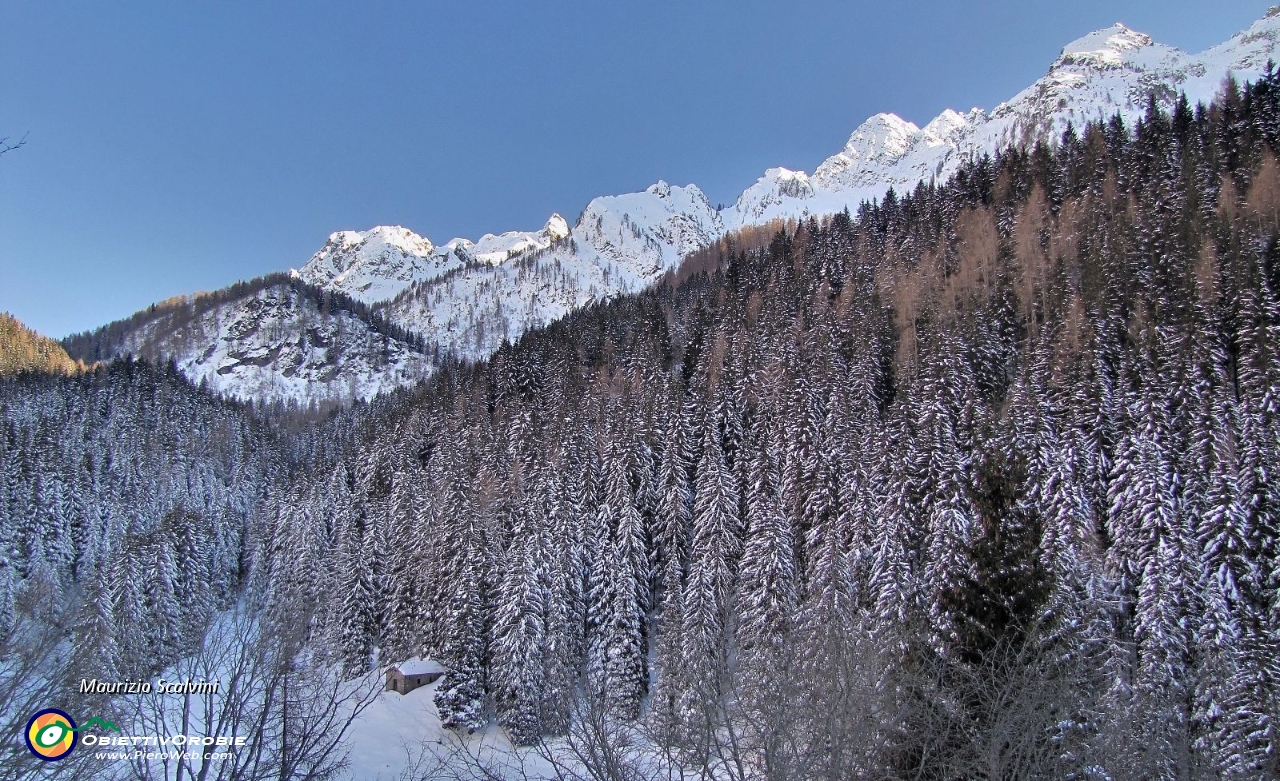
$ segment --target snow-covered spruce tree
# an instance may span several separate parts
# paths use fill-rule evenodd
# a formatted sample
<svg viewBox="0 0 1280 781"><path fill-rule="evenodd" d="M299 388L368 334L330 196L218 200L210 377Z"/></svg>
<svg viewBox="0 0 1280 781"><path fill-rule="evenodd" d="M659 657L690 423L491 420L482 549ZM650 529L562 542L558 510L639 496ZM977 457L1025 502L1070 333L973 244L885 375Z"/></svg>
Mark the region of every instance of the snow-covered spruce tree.
<svg viewBox="0 0 1280 781"><path fill-rule="evenodd" d="M610 536L599 539L596 566L600 587L596 592L601 598L597 630L595 682L605 694L616 713L627 718L638 716L640 702L647 689L645 608L644 601L648 593L648 559L643 519L636 507L622 450L616 445L609 448L604 465L605 479L601 505L597 519L602 533L607 529Z"/></svg>
<svg viewBox="0 0 1280 781"><path fill-rule="evenodd" d="M174 658L180 647L179 633L182 627L183 619L176 586L178 575L176 555L165 529L159 528L143 542L146 559L145 579L146 587L144 609L147 616L144 635L155 661Z"/></svg>
<svg viewBox="0 0 1280 781"><path fill-rule="evenodd" d="M545 681L540 693L543 732L554 735L562 734L569 729L571 704L582 672L585 649L585 588L587 568L583 548L582 520L572 512L562 476L571 462L565 453L560 461L541 471L534 487L545 509L549 530L547 538L548 546L546 612Z"/></svg>
<svg viewBox="0 0 1280 781"><path fill-rule="evenodd" d="M19 551L16 544L17 529L5 491L0 490L0 635L8 631L15 618L15 602L20 579L18 568Z"/></svg>
<svg viewBox="0 0 1280 781"><path fill-rule="evenodd" d="M664 597L678 596L683 584L690 542L693 495L689 483L689 477L692 467L687 450L688 434L681 424L682 416L673 414L665 432L665 440L659 467L658 486L659 496L655 531L659 584L658 593Z"/></svg>
<svg viewBox="0 0 1280 781"><path fill-rule="evenodd" d="M735 592L736 570L741 548L741 527L738 515L738 492L725 461L719 433L714 425L705 428L701 456L698 463L692 520L693 532L689 573L681 603L683 648L681 655L678 706L678 714L688 730L704 735L708 721L717 710L724 692L722 678L728 650L727 643L732 598Z"/></svg>
<svg viewBox="0 0 1280 781"><path fill-rule="evenodd" d="M823 441L823 425L825 414L823 393L812 387L809 377L803 374L795 378L787 399L786 419L790 421L780 475L783 510L797 530L801 564L805 564L816 554L827 526L836 516L838 509L836 477Z"/></svg>
<svg viewBox="0 0 1280 781"><path fill-rule="evenodd" d="M547 540L542 531L545 527L544 520L531 517L530 508L522 505L514 510L511 541L502 562L502 575L495 597L496 606L493 629L491 676L498 721L517 744L528 745L536 742L543 733L541 710L543 692L546 686L548 636L547 631Z"/></svg>
<svg viewBox="0 0 1280 781"><path fill-rule="evenodd" d="M1213 574L1207 574L1200 593L1204 609L1193 639L1191 677L1195 684L1190 715L1190 728L1193 734L1193 762L1197 771L1211 777L1230 778L1257 778L1267 775L1270 747L1274 740L1265 704L1259 699L1257 662L1247 649L1241 626L1233 616L1220 581Z"/></svg>
<svg viewBox="0 0 1280 781"><path fill-rule="evenodd" d="M119 639L120 627L112 597L114 585L105 578L99 578L92 582L87 590L87 599L78 614L73 632L73 652L69 666L72 673L85 677L110 681L123 679L123 666L120 658L121 648ZM109 577L113 571L109 569L103 573Z"/></svg>
<svg viewBox="0 0 1280 781"><path fill-rule="evenodd" d="M610 623L618 580L614 573L616 563L614 545L614 538L616 519L613 506L605 502L600 454L589 452L583 456L588 478L578 495L579 509L587 519L584 530L583 550L586 566L585 611L586 677L599 689L606 677L611 630Z"/></svg>
<svg viewBox="0 0 1280 781"><path fill-rule="evenodd" d="M1117 457L1111 493L1112 506L1109 524L1113 545L1108 554L1132 605L1132 636L1136 652L1133 672L1134 690L1143 715L1144 740L1147 756L1140 759L1148 773L1169 774L1190 761L1189 688L1188 671L1192 641L1188 616L1199 614L1195 589L1200 562L1199 547L1190 533L1173 452L1173 428L1164 392L1150 363L1152 374L1145 387L1135 391L1129 408L1130 432Z"/></svg>
<svg viewBox="0 0 1280 781"><path fill-rule="evenodd" d="M778 497L779 471L772 442L761 442L756 445L747 488L747 537L741 563L739 611L740 615L737 634L743 683L761 693L776 689L787 672L797 600L794 541L790 524L783 515Z"/></svg>
<svg viewBox="0 0 1280 781"><path fill-rule="evenodd" d="M161 527L173 548L176 559L176 578L174 587L179 599L180 624L178 634L180 648L190 651L195 638L201 636L208 622L227 595L225 591L227 584L223 574L224 566L219 563L228 557L228 553L219 546L209 523L194 512L179 507L164 517Z"/></svg>
<svg viewBox="0 0 1280 781"><path fill-rule="evenodd" d="M973 573L970 555L975 515L970 498L968 478L971 464L965 418L966 407L973 403L975 390L966 368L961 365L956 344L944 337L930 353L922 372L920 436L913 443L920 453L913 461L927 465L921 511L927 523L923 551L922 586L929 601L935 648L945 653L959 642L954 595L960 594Z"/></svg>
<svg viewBox="0 0 1280 781"><path fill-rule="evenodd" d="M462 485L455 484L446 505L446 512L457 535L447 569L448 575L447 598L443 605L441 657L449 672L438 686L434 699L442 724L449 728L473 731L483 726L488 719L486 688L487 631L489 603L487 584L489 575L488 542Z"/></svg>
<svg viewBox="0 0 1280 781"><path fill-rule="evenodd" d="M369 670L372 664L377 626L375 610L380 596L376 586L371 542L374 532L362 528L363 518L353 514L343 518L343 527L337 530L336 554L331 581L334 589L334 599L329 603L333 612L326 622L333 653L345 676L354 678Z"/></svg>
<svg viewBox="0 0 1280 781"><path fill-rule="evenodd" d="M426 529L430 524L431 508L416 487L421 481L401 479L396 482L392 500L391 523L387 525L386 558L384 568L386 587L388 591L382 658L388 661L416 656L422 652L425 639L425 624L429 621L427 598L428 590L424 585L426 574L432 572L436 565L427 552L432 551Z"/></svg>
<svg viewBox="0 0 1280 781"><path fill-rule="evenodd" d="M655 522L655 542L657 590L656 653L658 676L648 715L659 734L674 730L678 694L679 666L682 653L682 620L681 605L690 548L693 493L688 482L692 464L688 451L688 433L682 424L686 417L676 410L669 413L658 477L659 500Z"/></svg>

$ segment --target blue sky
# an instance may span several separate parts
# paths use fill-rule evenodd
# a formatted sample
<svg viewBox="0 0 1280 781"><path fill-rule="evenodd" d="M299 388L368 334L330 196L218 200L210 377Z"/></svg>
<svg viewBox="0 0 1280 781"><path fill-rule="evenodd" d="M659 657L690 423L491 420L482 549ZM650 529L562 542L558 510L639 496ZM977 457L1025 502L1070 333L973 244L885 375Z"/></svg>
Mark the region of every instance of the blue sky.
<svg viewBox="0 0 1280 781"><path fill-rule="evenodd" d="M1265 14L1267 2L940 2L519 2L442 3L232 2L81 3L9 0L0 35L0 136L27 137L25 148L0 158L0 307L54 337L94 327L173 295L221 287L238 280L302 265L334 230L400 223L440 243L452 237L539 227L554 210L572 221L592 196L639 190L658 179L700 185L713 202L729 203L769 165L811 170L872 113L889 110L921 125L945 108L992 107L1040 76L1068 41L1117 20L1188 51L1203 51Z"/></svg>

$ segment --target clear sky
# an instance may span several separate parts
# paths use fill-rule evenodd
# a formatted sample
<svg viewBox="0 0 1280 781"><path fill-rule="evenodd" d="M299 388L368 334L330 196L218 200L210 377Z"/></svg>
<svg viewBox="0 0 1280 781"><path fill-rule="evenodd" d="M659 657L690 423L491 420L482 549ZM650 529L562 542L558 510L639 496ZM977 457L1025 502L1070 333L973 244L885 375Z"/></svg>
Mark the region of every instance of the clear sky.
<svg viewBox="0 0 1280 781"><path fill-rule="evenodd" d="M1264 14L1268 3L1236 0L1060 0L1056 2L687 2L284 2L63 2L8 0L0 23L0 136L27 137L26 147L0 158L0 307L54 337L94 327L164 299L303 264L332 231L398 223L441 243L452 237L539 227L556 210L572 222L592 196L639 190L658 179L700 185L714 203L729 203L769 165L813 171L869 114L888 110L922 125L944 108L992 107L1042 75L1064 44L1089 31L1119 22L1196 53L1225 39Z"/></svg>

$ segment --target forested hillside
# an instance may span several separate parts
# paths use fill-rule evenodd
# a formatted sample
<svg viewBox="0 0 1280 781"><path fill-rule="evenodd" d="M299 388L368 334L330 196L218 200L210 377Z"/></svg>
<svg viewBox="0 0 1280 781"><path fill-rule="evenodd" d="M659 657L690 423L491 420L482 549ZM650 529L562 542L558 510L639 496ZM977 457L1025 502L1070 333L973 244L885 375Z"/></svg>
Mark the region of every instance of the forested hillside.
<svg viewBox="0 0 1280 781"><path fill-rule="evenodd" d="M85 638L104 645L118 660L103 671L133 676L167 660L190 640L179 614L191 613L190 620L197 627L236 591L241 575L241 547L245 524L272 479L279 479L281 469L268 433L237 408L196 391L181 376L138 363L122 362L71 379L31 376L0 383L0 458L4 473L0 488L0 552L0 625L12 621L16 587L24 582L103 599L103 623ZM183 589L171 578L183 577Z"/></svg>
<svg viewBox="0 0 1280 781"><path fill-rule="evenodd" d="M1280 775L1275 717L1280 714L1279 468L1280 80L1271 71L1254 86L1228 85L1212 108L1152 109L1132 128L1118 120L1066 132L1058 142L972 160L947 183L926 184L847 214L719 241L648 292L583 309L475 366L446 364L413 400L354 412L355 432L336 470L312 473L273 497L253 556L255 593L279 609L318 601L311 638L350 673L425 650L451 669L435 700L447 724L472 729L494 717L520 743L563 732L595 703L665 747L664 761L738 778L1259 778Z"/></svg>
<svg viewBox="0 0 1280 781"><path fill-rule="evenodd" d="M66 374L84 370L84 363L72 360L58 343L29 329L9 314L0 312L0 377L14 375L25 371Z"/></svg>
<svg viewBox="0 0 1280 781"><path fill-rule="evenodd" d="M234 601L244 575L243 549L248 521L270 483L284 474L272 436L240 409L194 389L174 371L124 360L71 378L28 374L0 382L0 661L0 726L7 735L16 735L32 712L53 702L65 702L82 677L110 681L145 678L199 647L204 630L217 611ZM0 751L0 775L20 779L37 770L21 741L6 741ZM81 708L91 699L81 696L75 699Z"/></svg>

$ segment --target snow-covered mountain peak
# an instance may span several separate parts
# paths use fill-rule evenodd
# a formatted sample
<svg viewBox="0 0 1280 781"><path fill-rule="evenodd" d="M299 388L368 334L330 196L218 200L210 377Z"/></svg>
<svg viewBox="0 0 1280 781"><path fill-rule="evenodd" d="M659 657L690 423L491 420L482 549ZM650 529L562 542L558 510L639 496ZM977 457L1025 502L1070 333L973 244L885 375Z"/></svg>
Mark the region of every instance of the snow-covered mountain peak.
<svg viewBox="0 0 1280 781"><path fill-rule="evenodd" d="M911 142L920 131L916 125L893 114L881 113L873 116L864 122L851 135L843 150L822 163L814 172L814 180L824 186L859 186L870 171L887 167L903 157L911 147Z"/></svg>
<svg viewBox="0 0 1280 781"><path fill-rule="evenodd" d="M665 180L659 180L645 190L645 192L656 195L660 198L669 198L671 191L671 186Z"/></svg>
<svg viewBox="0 0 1280 781"><path fill-rule="evenodd" d="M924 181L946 179L965 159L1017 144L1031 144L1041 140L1056 141L1069 124L1076 127L1120 113L1127 123L1142 117L1152 94L1167 108L1181 91L1193 102L1211 100L1229 72L1241 81L1256 78L1280 50L1280 6L1231 39L1196 56L1152 40L1150 36L1118 24L1089 33L1066 45L1043 77L989 112L976 108L964 114L947 109L922 128L893 114L876 114L859 126L839 152L823 161L804 182L773 168L749 187L723 217L730 229L775 219L856 209L862 201L881 197L891 187L903 192Z"/></svg>
<svg viewBox="0 0 1280 781"><path fill-rule="evenodd" d="M922 128L894 114L884 113L874 115L856 129L842 150L819 165L812 176L782 168L771 168L742 194L725 215L726 228L733 229L774 219L839 211L864 199L880 197L889 187L911 187L917 182L941 173L941 167L973 127L986 121L988 116L979 108L964 114L948 108Z"/></svg>
<svg viewBox="0 0 1280 781"><path fill-rule="evenodd" d="M401 226L376 226L366 231L343 230L331 233L324 247L314 255L304 269L320 261L331 261L335 264L340 264L350 253L357 253L369 257L383 254L393 249L403 254L421 256L429 255L434 249L434 245L428 240Z"/></svg>
<svg viewBox="0 0 1280 781"><path fill-rule="evenodd" d="M567 238L570 234L570 229L566 220L558 213L553 213L540 232L553 240L557 241Z"/></svg>
<svg viewBox="0 0 1280 781"><path fill-rule="evenodd" d="M440 249L452 252L463 252L469 254L471 253L471 249L475 246L475 242L465 238L457 237L441 245Z"/></svg>
<svg viewBox="0 0 1280 781"><path fill-rule="evenodd" d="M1150 36L1130 29L1121 23L1092 32L1070 43L1063 49L1059 58L1059 62L1091 63L1103 66L1117 66L1123 64L1127 53L1152 46L1153 42Z"/></svg>
<svg viewBox="0 0 1280 781"><path fill-rule="evenodd" d="M802 171L795 171L782 167L768 168L763 176L757 182L769 181L777 184L779 188L794 196L801 196L806 192L812 191L808 175Z"/></svg>
<svg viewBox="0 0 1280 781"><path fill-rule="evenodd" d="M705 246L725 232L721 217L701 190L693 185L679 187L660 180L642 192L596 198L589 203L573 229L574 238L592 247L607 262L633 264L649 273L674 267L684 255Z"/></svg>
<svg viewBox="0 0 1280 781"><path fill-rule="evenodd" d="M567 222L558 213L552 215L541 229L535 232L509 231L499 235L487 234L472 245L471 250L476 261L494 265L530 251L543 250L571 234Z"/></svg>
<svg viewBox="0 0 1280 781"><path fill-rule="evenodd" d="M399 226L378 226L366 231L341 231L331 234L328 241L301 270L292 271L292 275L306 282L341 292L365 303L373 304L393 298L413 284L430 281L459 268L478 262L494 265L530 251L544 249L570 236L569 226L561 215L553 214L539 231L510 231L499 234L487 234L475 241L463 238L455 238L438 247L429 240Z"/></svg>
<svg viewBox="0 0 1280 781"><path fill-rule="evenodd" d="M753 224L760 224L774 218L794 214L798 203L813 197L815 192L809 176L804 171L794 171L780 166L769 169L740 195L734 205L727 210L724 219L726 228L734 229Z"/></svg>
<svg viewBox="0 0 1280 781"><path fill-rule="evenodd" d="M1212 67L1225 67L1240 76L1240 72L1261 71L1269 59L1276 59L1277 44L1280 40L1280 6L1273 6L1264 17L1256 21L1247 29L1238 33L1225 42L1209 49L1199 57L1203 62Z"/></svg>
<svg viewBox="0 0 1280 781"><path fill-rule="evenodd" d="M899 156L908 148L910 139L921 130L916 125L892 113L879 113L864 121L851 135L843 151L845 155L855 159L867 159L874 155Z"/></svg>
<svg viewBox="0 0 1280 781"><path fill-rule="evenodd" d="M971 117L951 109L946 109L922 128L919 134L921 138L930 143L941 143L951 141L955 135L969 125L971 121ZM980 117L982 113L980 109L974 109L972 114Z"/></svg>
<svg viewBox="0 0 1280 781"><path fill-rule="evenodd" d="M401 226L378 226L366 231L341 231L331 234L327 242L301 269L292 272L294 276L311 284L325 286L368 303L393 295L425 274L439 273L437 251L431 241Z"/></svg>
<svg viewBox="0 0 1280 781"><path fill-rule="evenodd" d="M431 241L402 226L377 226L362 234L354 234L360 241L371 246L382 246L398 249L405 253L416 254L429 254L434 247ZM354 232L348 231L343 233L349 236Z"/></svg>
<svg viewBox="0 0 1280 781"><path fill-rule="evenodd" d="M1242 43L1247 43L1262 38L1274 38L1276 32L1280 30L1280 5L1276 6L1271 6L1264 16L1252 23L1250 27L1237 33L1225 42L1208 51L1230 46L1238 46Z"/></svg>

